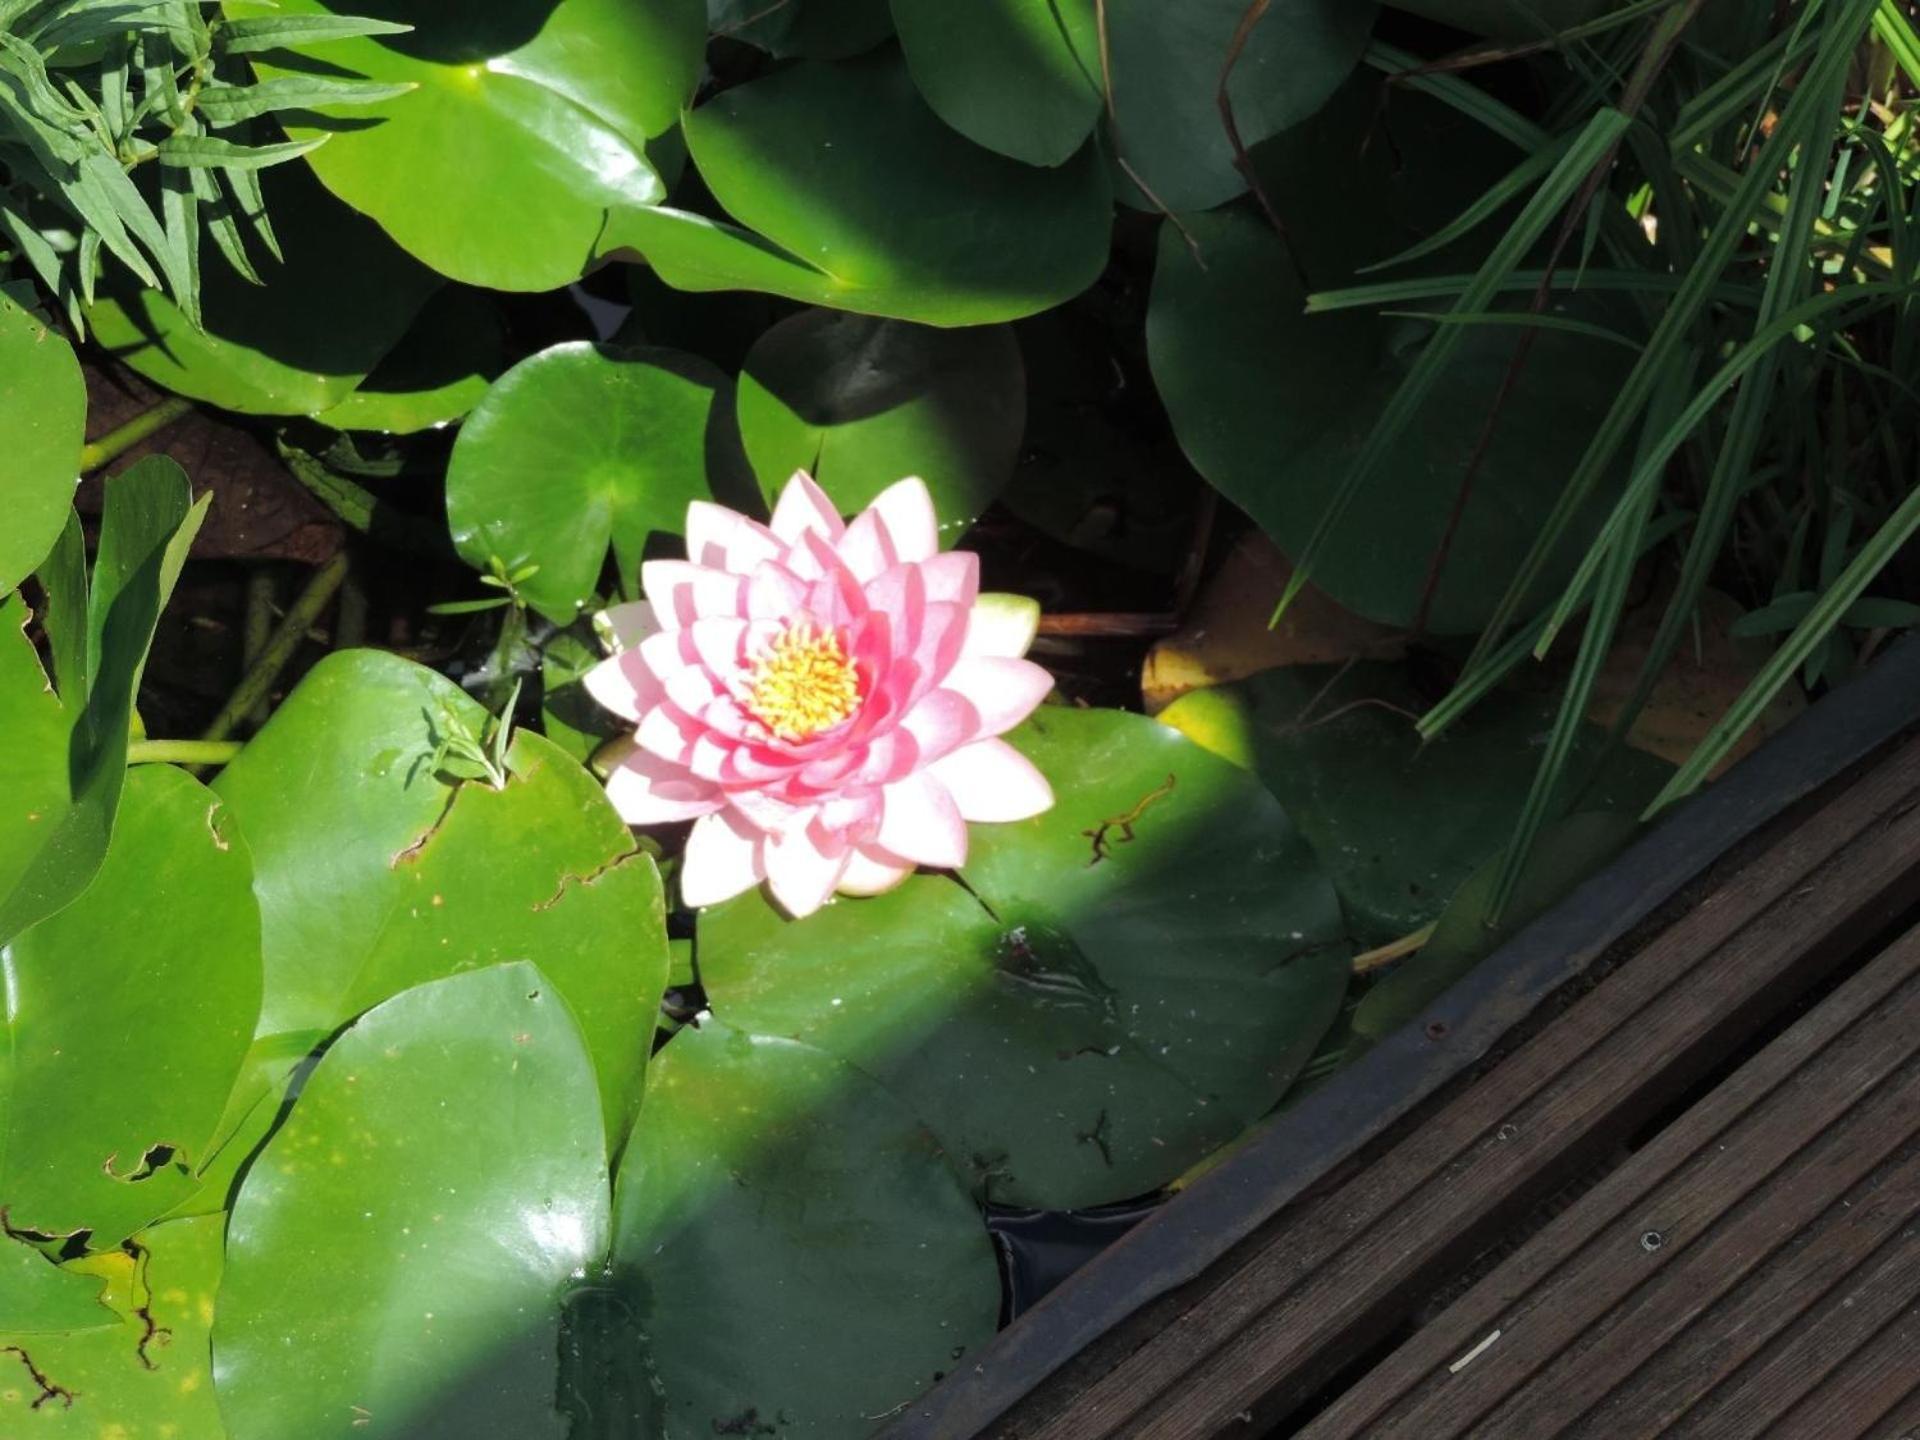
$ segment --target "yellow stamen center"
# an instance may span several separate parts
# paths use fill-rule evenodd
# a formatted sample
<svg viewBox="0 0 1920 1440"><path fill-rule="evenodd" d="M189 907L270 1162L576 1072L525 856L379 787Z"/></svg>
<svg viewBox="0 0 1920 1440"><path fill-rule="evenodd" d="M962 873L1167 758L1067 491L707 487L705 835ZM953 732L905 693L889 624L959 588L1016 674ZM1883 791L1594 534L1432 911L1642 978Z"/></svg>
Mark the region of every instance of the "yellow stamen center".
<svg viewBox="0 0 1920 1440"><path fill-rule="evenodd" d="M746 680L745 708L779 738L790 741L805 740L845 721L857 710L861 697L858 675L835 633L817 630L809 621L801 621L789 627L760 654Z"/></svg>

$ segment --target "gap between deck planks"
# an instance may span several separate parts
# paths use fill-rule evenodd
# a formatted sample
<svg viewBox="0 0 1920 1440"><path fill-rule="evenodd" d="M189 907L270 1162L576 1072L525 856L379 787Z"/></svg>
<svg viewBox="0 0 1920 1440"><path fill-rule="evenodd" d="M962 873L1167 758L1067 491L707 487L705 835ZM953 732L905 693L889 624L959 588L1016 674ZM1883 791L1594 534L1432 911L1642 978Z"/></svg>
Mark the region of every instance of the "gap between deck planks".
<svg viewBox="0 0 1920 1440"><path fill-rule="evenodd" d="M1285 1414L1333 1372L1385 1336L1433 1285L1513 1219L1735 1049L1914 898L1920 825L1920 744L1903 746L1732 876L1494 1070L1429 1116L1375 1163L1322 1196L1298 1203L1221 1262L1184 1298L1186 1309L1089 1383L1041 1387L989 1433L1040 1440L1200 1440L1257 1409L1262 1419Z"/></svg>

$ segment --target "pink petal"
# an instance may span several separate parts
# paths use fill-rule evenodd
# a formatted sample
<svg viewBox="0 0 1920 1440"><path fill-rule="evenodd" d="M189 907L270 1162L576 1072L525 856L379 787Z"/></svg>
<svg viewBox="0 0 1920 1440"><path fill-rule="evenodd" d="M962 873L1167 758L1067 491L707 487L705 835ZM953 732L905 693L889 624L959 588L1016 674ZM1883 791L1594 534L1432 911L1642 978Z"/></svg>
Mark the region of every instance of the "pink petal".
<svg viewBox="0 0 1920 1440"><path fill-rule="evenodd" d="M1024 596L1002 593L981 594L972 604L963 654L1017 658L1024 656L1035 638L1041 611L1039 603Z"/></svg>
<svg viewBox="0 0 1920 1440"><path fill-rule="evenodd" d="M716 810L725 802L718 788L693 778L689 773L636 746L628 748L608 773L605 792L625 823L642 826L689 820Z"/></svg>
<svg viewBox="0 0 1920 1440"><path fill-rule="evenodd" d="M896 564L899 559L879 517L874 511L869 510L854 519L835 549L841 561L861 584L870 581Z"/></svg>
<svg viewBox="0 0 1920 1440"><path fill-rule="evenodd" d="M897 732L909 740L912 764L917 768L945 756L985 734L980 713L968 699L954 691L941 688L930 691L909 709ZM898 775L887 775L884 779L893 780Z"/></svg>
<svg viewBox="0 0 1920 1440"><path fill-rule="evenodd" d="M952 690L967 698L981 715L982 735L997 735L1013 727L1038 707L1054 687L1049 672L1024 659L992 657L965 657L955 663L942 682L942 688Z"/></svg>
<svg viewBox="0 0 1920 1440"><path fill-rule="evenodd" d="M815 835L813 827L805 825L769 838L763 848L766 877L775 900L795 919L815 912L833 893L849 862L852 848L834 838Z"/></svg>
<svg viewBox="0 0 1920 1440"><path fill-rule="evenodd" d="M927 772L921 771L886 786L882 794L882 816L875 840L879 846L917 864L938 868L955 868L963 864L967 853L967 831L952 794Z"/></svg>
<svg viewBox="0 0 1920 1440"><path fill-rule="evenodd" d="M792 805L763 790L736 790L727 793L728 802L752 828L769 834L805 827L815 814L813 807Z"/></svg>
<svg viewBox="0 0 1920 1440"><path fill-rule="evenodd" d="M646 638L661 628L651 604L643 601L613 605L592 617L596 635L609 654L616 654L636 647Z"/></svg>
<svg viewBox="0 0 1920 1440"><path fill-rule="evenodd" d="M697 819L687 842L679 876L680 897L687 906L697 908L717 904L744 892L765 877L760 855L762 836L732 811L724 810Z"/></svg>
<svg viewBox="0 0 1920 1440"><path fill-rule="evenodd" d="M852 854L837 886L841 893L854 896L873 896L893 888L902 882L914 870L912 865L875 847L857 847Z"/></svg>
<svg viewBox="0 0 1920 1440"><path fill-rule="evenodd" d="M974 553L966 551L950 551L936 555L919 565L929 600L950 602L966 607L973 607L979 594L979 558Z"/></svg>
<svg viewBox="0 0 1920 1440"><path fill-rule="evenodd" d="M749 582L746 600L746 614L752 619L784 620L804 605L808 586L784 564L769 562L755 568Z"/></svg>
<svg viewBox="0 0 1920 1440"><path fill-rule="evenodd" d="M745 616L747 582L744 577L681 560L644 561L641 568L642 586L664 630L673 630L689 625L696 619L712 616Z"/></svg>
<svg viewBox="0 0 1920 1440"><path fill-rule="evenodd" d="M638 651L628 650L597 664L582 677L582 682L589 695L601 706L628 721L638 721L643 714L663 698L664 690Z"/></svg>
<svg viewBox="0 0 1920 1440"><path fill-rule="evenodd" d="M685 666L664 679L666 698L673 707L696 719L723 693L711 675L701 665Z"/></svg>
<svg viewBox="0 0 1920 1440"><path fill-rule="evenodd" d="M701 664L713 677L722 682L732 679L749 666L749 657L780 634L780 627L773 622L761 621L757 622L728 618L711 618L697 621L684 632L689 638Z"/></svg>
<svg viewBox="0 0 1920 1440"><path fill-rule="evenodd" d="M730 509L706 501L696 500L689 503L686 526L687 557L696 564L739 574L750 574L759 563L778 557L786 548L766 527Z"/></svg>
<svg viewBox="0 0 1920 1440"><path fill-rule="evenodd" d="M1026 819L1050 809L1054 799L1049 783L1028 758L1002 739L988 738L963 747L934 762L927 771L952 793L963 819L970 822L1008 822Z"/></svg>
<svg viewBox="0 0 1920 1440"><path fill-rule="evenodd" d="M872 501L868 513L877 514L891 539L894 551L902 561L914 562L927 560L939 552L938 523L933 503L924 481L917 477L907 477L891 485Z"/></svg>
<svg viewBox="0 0 1920 1440"><path fill-rule="evenodd" d="M771 532L786 545L796 545L804 534L816 534L830 544L837 542L845 531L845 525L831 500L805 471L796 471L780 495L771 520Z"/></svg>

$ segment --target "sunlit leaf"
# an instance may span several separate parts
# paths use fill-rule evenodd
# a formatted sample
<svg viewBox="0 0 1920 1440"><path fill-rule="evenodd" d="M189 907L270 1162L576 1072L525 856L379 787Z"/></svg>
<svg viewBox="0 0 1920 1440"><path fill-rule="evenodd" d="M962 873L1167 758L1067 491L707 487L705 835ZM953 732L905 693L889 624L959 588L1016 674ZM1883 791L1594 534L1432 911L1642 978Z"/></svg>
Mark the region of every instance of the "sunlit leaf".
<svg viewBox="0 0 1920 1440"><path fill-rule="evenodd" d="M570 1426L556 1410L562 1297L597 1265L607 1245L609 1199L605 1152L592 1063L566 1004L535 965L519 962L481 968L406 990L360 1017L320 1060L284 1125L249 1171L232 1211L215 1328L215 1379L232 1440L272 1440L362 1429L412 1437L564 1437Z"/></svg>
<svg viewBox="0 0 1920 1440"><path fill-rule="evenodd" d="M78 477L86 414L86 390L73 350L55 330L0 292L0 434L7 436L7 457L0 498L7 520L0 528L0 597L18 585L47 555L64 525Z"/></svg>
<svg viewBox="0 0 1920 1440"><path fill-rule="evenodd" d="M0 1186L12 1226L55 1236L90 1229L96 1247L106 1248L168 1211L193 1186L188 1171L204 1157L251 1037L260 1004L260 924L246 846L217 798L181 771L144 766L129 776L112 842L93 882L81 899L13 939L0 953L8 981L6 1044L0 1051Z"/></svg>

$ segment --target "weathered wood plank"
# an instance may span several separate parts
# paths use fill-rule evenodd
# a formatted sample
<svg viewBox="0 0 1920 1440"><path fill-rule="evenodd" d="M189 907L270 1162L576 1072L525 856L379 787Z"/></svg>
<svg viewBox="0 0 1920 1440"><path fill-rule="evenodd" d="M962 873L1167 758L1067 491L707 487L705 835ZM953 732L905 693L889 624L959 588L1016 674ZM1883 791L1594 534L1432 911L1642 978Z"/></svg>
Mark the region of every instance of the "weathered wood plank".
<svg viewBox="0 0 1920 1440"><path fill-rule="evenodd" d="M1909 1396L1920 1370L1920 1302L1911 1269L1905 1281L1906 1306L1895 1319L1766 1434L1769 1440L1855 1440Z"/></svg>
<svg viewBox="0 0 1920 1440"><path fill-rule="evenodd" d="M1739 873L1581 1001L1360 1176L1289 1217L1197 1297L1193 1307L1079 1395L1050 1423L1001 1431L1056 1440L1125 1435L1130 1440L1199 1440L1274 1394L1294 1398L1381 1333L1426 1282L1649 1112L1654 1099L1704 1070L1911 897L1920 849L1920 747L1908 745Z"/></svg>
<svg viewBox="0 0 1920 1440"><path fill-rule="evenodd" d="M1847 1190L1794 1184L1862 1102L1920 1051L1914 1004L1920 1000L1920 932L1905 938L1706 1097L1382 1364L1302 1433L1313 1440L1366 1436L1389 1428L1432 1438L1455 1434L1542 1373L1563 1415L1578 1394L1592 1404L1653 1360L1697 1315L1768 1256L1768 1240L1750 1232L1757 1215L1784 1241ZM1496 1329L1502 1338L1468 1366L1454 1368L1461 1356ZM1747 1212L1733 1228L1715 1229L1743 1204ZM1806 1210L1797 1221L1773 1214L1768 1207ZM1887 1102L1877 1097L1870 1116L1876 1124ZM1533 1434L1511 1418L1504 1433ZM1825 1257L1860 1237L1852 1230ZM1902 1137L1875 1135L1891 1150ZM1698 1365L1685 1373L1690 1382L1705 1373Z"/></svg>
<svg viewBox="0 0 1920 1440"><path fill-rule="evenodd" d="M1684 1418L1676 1432L1697 1440L1750 1440L1763 1435L1772 1439L1790 1428L1815 1440L1854 1440L1920 1380L1920 1345L1911 1345L1892 1368L1904 1371L1904 1380L1877 1409L1859 1410L1846 1397L1860 1379L1845 1379L1862 1363L1877 1374L1876 1347L1886 1333L1905 1333L1920 1297L1920 1237L1909 1223L1808 1322L1783 1333L1761 1356ZM1824 1415L1826 1430L1811 1423ZM1849 1416L1850 1425L1838 1423L1841 1415Z"/></svg>

